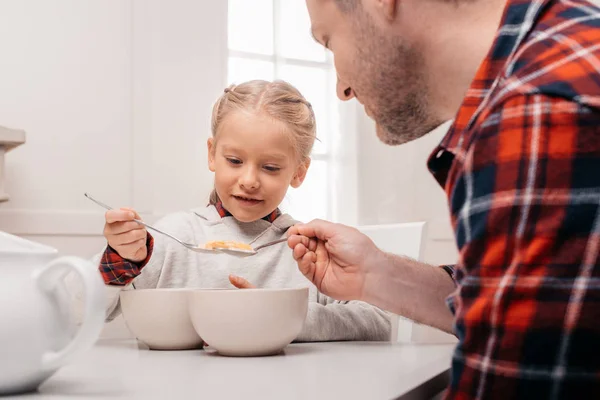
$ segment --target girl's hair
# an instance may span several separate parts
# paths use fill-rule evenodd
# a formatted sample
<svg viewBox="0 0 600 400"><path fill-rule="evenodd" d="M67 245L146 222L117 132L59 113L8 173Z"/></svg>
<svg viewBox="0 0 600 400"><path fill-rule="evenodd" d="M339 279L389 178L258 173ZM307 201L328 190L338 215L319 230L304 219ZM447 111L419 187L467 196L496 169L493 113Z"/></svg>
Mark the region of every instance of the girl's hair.
<svg viewBox="0 0 600 400"><path fill-rule="evenodd" d="M211 126L212 136L216 139L219 128L228 115L236 111L242 111L260 113L264 113L270 117L285 124L292 140L298 159L301 162L309 158L316 136L316 126L314 113L311 105L294 86L284 81L279 80L271 82L260 80L255 80L236 85L230 85L216 102L213 107ZM219 199L215 189L210 196L209 203L215 205Z"/></svg>

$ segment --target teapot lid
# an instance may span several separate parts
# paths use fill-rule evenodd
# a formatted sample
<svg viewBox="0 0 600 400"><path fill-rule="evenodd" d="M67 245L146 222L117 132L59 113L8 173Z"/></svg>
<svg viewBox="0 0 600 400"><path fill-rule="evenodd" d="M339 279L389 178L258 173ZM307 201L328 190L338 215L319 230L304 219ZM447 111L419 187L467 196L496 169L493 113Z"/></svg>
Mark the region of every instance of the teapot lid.
<svg viewBox="0 0 600 400"><path fill-rule="evenodd" d="M54 254L58 252L57 250L49 246L38 243L13 235L0 231L0 254L39 254Z"/></svg>

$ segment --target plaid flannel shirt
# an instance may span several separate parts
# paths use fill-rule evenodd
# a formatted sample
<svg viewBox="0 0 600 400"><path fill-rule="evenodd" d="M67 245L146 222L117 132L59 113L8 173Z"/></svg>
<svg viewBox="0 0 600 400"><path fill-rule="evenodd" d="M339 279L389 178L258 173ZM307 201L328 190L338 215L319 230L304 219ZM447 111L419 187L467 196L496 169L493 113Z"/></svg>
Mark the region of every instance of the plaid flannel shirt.
<svg viewBox="0 0 600 400"><path fill-rule="evenodd" d="M451 380L446 399L600 399L600 10L588 2L575 0L509 0L498 32L490 52L480 67L450 130L430 158L428 165L433 175L446 191L460 257L458 265L452 273L458 288L447 300L455 315L455 332L459 340L453 356Z"/></svg>
<svg viewBox="0 0 600 400"><path fill-rule="evenodd" d="M121 286L131 283L141 272L144 267L149 261L153 251L154 243L154 238L148 232L146 245L147 247L147 256L142 262L135 262L122 258L111 246L107 246L100 260L99 270L104 280L105 284ZM220 201L214 205L221 218L232 216L223 206ZM282 214L278 208L262 219L272 223Z"/></svg>

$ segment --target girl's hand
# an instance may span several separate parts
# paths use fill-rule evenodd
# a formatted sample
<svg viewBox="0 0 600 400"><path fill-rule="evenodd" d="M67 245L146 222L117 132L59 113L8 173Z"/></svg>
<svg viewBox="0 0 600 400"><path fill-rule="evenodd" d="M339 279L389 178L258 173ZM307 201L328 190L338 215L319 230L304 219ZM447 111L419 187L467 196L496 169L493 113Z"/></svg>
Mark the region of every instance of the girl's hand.
<svg viewBox="0 0 600 400"><path fill-rule="evenodd" d="M147 255L147 248L146 244L147 236L147 232L144 226L137 223L133 219L142 219L135 210L128 208L120 208L122 209L106 211L105 220L104 235L109 245L124 259L134 262L140 262L146 259Z"/></svg>
<svg viewBox="0 0 600 400"><path fill-rule="evenodd" d="M256 288L256 286L255 286L248 281L246 279L236 275L230 275L229 278L230 283L234 286L239 289L245 289Z"/></svg>

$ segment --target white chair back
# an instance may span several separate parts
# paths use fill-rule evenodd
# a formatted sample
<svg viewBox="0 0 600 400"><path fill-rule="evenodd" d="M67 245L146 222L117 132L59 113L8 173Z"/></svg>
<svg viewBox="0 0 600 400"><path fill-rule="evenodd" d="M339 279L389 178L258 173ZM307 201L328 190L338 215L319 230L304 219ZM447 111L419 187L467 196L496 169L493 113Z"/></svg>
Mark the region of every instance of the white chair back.
<svg viewBox="0 0 600 400"><path fill-rule="evenodd" d="M370 238L382 250L386 252L406 256L422 262L423 256L424 245L427 238L427 226L425 222L415 222L413 223L403 223L365 226L358 227L358 229Z"/></svg>
<svg viewBox="0 0 600 400"><path fill-rule="evenodd" d="M419 261L423 261L425 244L427 239L427 227L425 222L416 222L412 223L406 223L375 225L358 227L358 229L370 238L382 250L386 252L398 255L402 255ZM455 337L439 330L428 326L418 324L408 319L392 314L392 325L391 342L413 343L417 342L422 343L453 343L457 341Z"/></svg>

